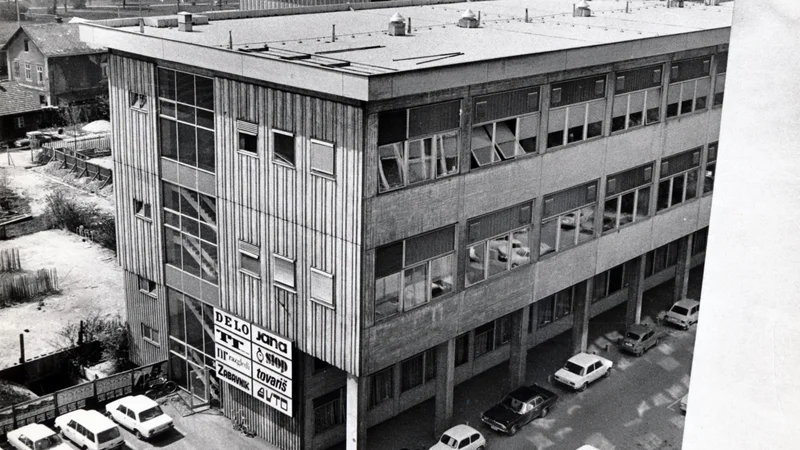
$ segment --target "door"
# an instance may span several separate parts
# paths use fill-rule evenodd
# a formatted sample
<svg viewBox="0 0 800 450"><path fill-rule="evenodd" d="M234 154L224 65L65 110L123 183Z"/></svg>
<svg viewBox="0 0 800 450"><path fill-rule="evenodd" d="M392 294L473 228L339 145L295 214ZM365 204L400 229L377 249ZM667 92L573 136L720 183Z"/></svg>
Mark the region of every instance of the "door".
<svg viewBox="0 0 800 450"><path fill-rule="evenodd" d="M208 403L209 392L208 371L204 367L198 366L192 363L189 363L189 388L192 395L193 407L200 406Z"/></svg>

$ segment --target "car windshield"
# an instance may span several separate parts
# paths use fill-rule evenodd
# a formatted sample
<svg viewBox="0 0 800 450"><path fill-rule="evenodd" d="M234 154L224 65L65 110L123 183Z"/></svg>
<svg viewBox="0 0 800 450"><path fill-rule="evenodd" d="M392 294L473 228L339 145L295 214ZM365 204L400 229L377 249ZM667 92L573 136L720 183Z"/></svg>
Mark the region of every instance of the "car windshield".
<svg viewBox="0 0 800 450"><path fill-rule="evenodd" d="M516 413L521 413L524 407L524 403L517 399L510 396L506 396L500 404Z"/></svg>
<svg viewBox="0 0 800 450"><path fill-rule="evenodd" d="M155 418L164 414L160 407L158 405L143 411L139 414L140 418L140 422L145 422Z"/></svg>
<svg viewBox="0 0 800 450"><path fill-rule="evenodd" d="M99 443L104 443L120 437L120 433L117 427L116 427L100 432L97 437Z"/></svg>
<svg viewBox="0 0 800 450"><path fill-rule="evenodd" d="M679 315L688 315L688 311L686 308L676 305L675 305L671 308L671 312L675 313Z"/></svg>
<svg viewBox="0 0 800 450"><path fill-rule="evenodd" d="M446 434L443 434L440 440L440 442L452 448L457 448L457 446L458 442L453 438Z"/></svg>
<svg viewBox="0 0 800 450"><path fill-rule="evenodd" d="M640 337L638 334L632 332L628 332L626 335L626 338L637 341L641 338Z"/></svg>
<svg viewBox="0 0 800 450"><path fill-rule="evenodd" d="M45 450L54 448L63 443L61 439L58 435L54 434L43 439L36 441L34 446L34 450Z"/></svg>
<svg viewBox="0 0 800 450"><path fill-rule="evenodd" d="M567 361L564 367L564 369L574 374L578 375L582 375L583 373L584 368L579 365L574 363L570 361Z"/></svg>

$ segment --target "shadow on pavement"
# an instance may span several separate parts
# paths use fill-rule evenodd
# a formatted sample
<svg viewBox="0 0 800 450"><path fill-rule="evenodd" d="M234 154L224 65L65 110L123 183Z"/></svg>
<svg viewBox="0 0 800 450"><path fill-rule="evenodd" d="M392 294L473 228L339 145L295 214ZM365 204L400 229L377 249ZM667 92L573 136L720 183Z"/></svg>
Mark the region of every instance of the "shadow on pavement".
<svg viewBox="0 0 800 450"><path fill-rule="evenodd" d="M146 442L153 446L158 448L167 446L184 439L185 435L173 427L172 429L159 436L157 436Z"/></svg>

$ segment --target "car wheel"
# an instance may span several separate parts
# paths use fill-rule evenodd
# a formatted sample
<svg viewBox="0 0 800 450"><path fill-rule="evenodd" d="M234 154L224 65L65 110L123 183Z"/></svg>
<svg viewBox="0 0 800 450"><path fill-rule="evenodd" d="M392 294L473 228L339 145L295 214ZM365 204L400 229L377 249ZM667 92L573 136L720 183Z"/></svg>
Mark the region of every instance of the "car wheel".
<svg viewBox="0 0 800 450"><path fill-rule="evenodd" d="M542 409L540 417L543 418L544 418L548 415L549 411L549 407L546 407Z"/></svg>
<svg viewBox="0 0 800 450"><path fill-rule="evenodd" d="M586 387L587 389L588 382L585 382L576 390L581 391L585 391Z"/></svg>
<svg viewBox="0 0 800 450"><path fill-rule="evenodd" d="M518 427L515 425L510 428L509 433L510 436L514 436L517 432L518 431Z"/></svg>
<svg viewBox="0 0 800 450"><path fill-rule="evenodd" d="M611 374L612 369L610 368L604 373L603 377L606 378L610 376Z"/></svg>
<svg viewBox="0 0 800 450"><path fill-rule="evenodd" d="M134 433L137 439L142 440L143 440L143 437L139 430L134 430Z"/></svg>
<svg viewBox="0 0 800 450"><path fill-rule="evenodd" d="M478 450L485 450L485 447L483 446L481 446L476 449Z"/></svg>

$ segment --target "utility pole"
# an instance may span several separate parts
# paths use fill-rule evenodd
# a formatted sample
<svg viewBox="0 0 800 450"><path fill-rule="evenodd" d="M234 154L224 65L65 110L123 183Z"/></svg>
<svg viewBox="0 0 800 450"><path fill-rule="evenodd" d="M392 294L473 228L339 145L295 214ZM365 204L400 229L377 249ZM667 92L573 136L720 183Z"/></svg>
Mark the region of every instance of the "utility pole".
<svg viewBox="0 0 800 450"><path fill-rule="evenodd" d="M18 29L21 25L20 24L20 16L19 5L18 0L15 0L16 11L17 23Z"/></svg>

